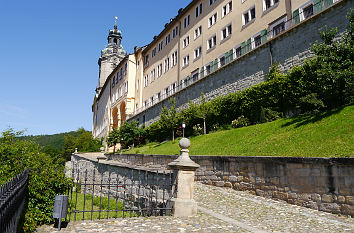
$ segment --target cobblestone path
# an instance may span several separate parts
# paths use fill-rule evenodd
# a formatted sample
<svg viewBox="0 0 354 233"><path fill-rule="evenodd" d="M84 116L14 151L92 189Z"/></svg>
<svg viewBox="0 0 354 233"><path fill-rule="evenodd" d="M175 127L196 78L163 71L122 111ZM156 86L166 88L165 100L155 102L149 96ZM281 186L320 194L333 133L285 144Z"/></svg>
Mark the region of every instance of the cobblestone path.
<svg viewBox="0 0 354 233"><path fill-rule="evenodd" d="M302 207L291 205L281 201L272 200L252 195L246 192L241 192L229 189L208 186L197 183L195 189L195 195L199 210L196 216L188 218L158 217L144 218L119 219L88 221L70 222L68 226L60 231L64 233L73 232L150 232L158 233L163 232L319 232L323 233L328 232L354 232L354 218L339 216ZM38 231L43 233L48 232L57 232L53 226L43 226Z"/></svg>

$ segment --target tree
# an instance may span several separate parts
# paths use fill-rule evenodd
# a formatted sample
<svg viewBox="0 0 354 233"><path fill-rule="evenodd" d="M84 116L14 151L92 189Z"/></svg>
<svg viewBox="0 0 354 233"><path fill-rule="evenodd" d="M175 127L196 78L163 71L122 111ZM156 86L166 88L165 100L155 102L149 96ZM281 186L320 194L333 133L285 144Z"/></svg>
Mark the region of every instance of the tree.
<svg viewBox="0 0 354 233"><path fill-rule="evenodd" d="M207 131L206 130L206 123L207 115L208 115L210 111L210 107L207 103L205 99L204 93L202 91L201 96L202 99L201 102L199 106L200 114L203 120L203 129L205 135Z"/></svg>
<svg viewBox="0 0 354 233"><path fill-rule="evenodd" d="M116 144L120 143L121 139L120 132L117 128L113 128L113 130L109 132L109 134L106 140L106 141L108 145L108 146L112 146L114 147L113 152L114 154L115 152L115 148Z"/></svg>
<svg viewBox="0 0 354 233"><path fill-rule="evenodd" d="M171 130L172 134L172 140L174 141L175 138L174 133L178 123L178 120L176 108L176 101L173 97L170 101L170 109L168 109L165 105L162 109L160 116L160 121L164 128L165 127Z"/></svg>

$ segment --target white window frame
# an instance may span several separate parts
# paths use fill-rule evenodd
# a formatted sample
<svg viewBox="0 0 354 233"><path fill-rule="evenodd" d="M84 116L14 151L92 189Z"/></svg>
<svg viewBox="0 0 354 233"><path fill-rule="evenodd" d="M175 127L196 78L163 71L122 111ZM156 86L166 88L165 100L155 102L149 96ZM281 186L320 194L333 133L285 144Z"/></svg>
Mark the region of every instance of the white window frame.
<svg viewBox="0 0 354 233"><path fill-rule="evenodd" d="M194 59L195 59L199 58L202 54L202 46L200 46L194 50Z"/></svg>
<svg viewBox="0 0 354 233"><path fill-rule="evenodd" d="M144 80L144 87L147 87L148 86L149 76L150 75L145 75Z"/></svg>
<svg viewBox="0 0 354 233"><path fill-rule="evenodd" d="M215 47L217 42L216 38L216 34L214 35L207 40L207 50L209 50Z"/></svg>
<svg viewBox="0 0 354 233"><path fill-rule="evenodd" d="M151 72L150 76L151 74L151 82L154 82L156 77L156 72L155 67Z"/></svg>
<svg viewBox="0 0 354 233"><path fill-rule="evenodd" d="M251 45L252 49L256 49L255 48L260 46L262 43L258 46L256 46L256 43L255 38L260 36L261 38L261 32L257 33L251 37ZM262 41L262 38L261 39Z"/></svg>
<svg viewBox="0 0 354 233"><path fill-rule="evenodd" d="M228 38L232 35L232 23L230 23L227 25L223 28L222 27L221 34L221 41L222 41ZM226 32L225 38L224 35L224 29Z"/></svg>
<svg viewBox="0 0 354 233"><path fill-rule="evenodd" d="M185 67L189 65L189 54L184 57L183 58L183 66L181 67Z"/></svg>
<svg viewBox="0 0 354 233"><path fill-rule="evenodd" d="M232 1L229 2L225 5L223 6L222 11L222 18L223 18L231 12L232 12ZM264 1L266 0L262 0Z"/></svg>
<svg viewBox="0 0 354 233"><path fill-rule="evenodd" d="M189 15L185 17L184 20L184 28L187 28L190 24L190 15Z"/></svg>
<svg viewBox="0 0 354 233"><path fill-rule="evenodd" d="M261 1L263 2L263 12L268 10L269 9L270 9L275 5L279 3L279 0L276 2L275 1L277 0L268 0L270 1L270 5L267 9L266 2L266 0Z"/></svg>
<svg viewBox="0 0 354 233"><path fill-rule="evenodd" d="M251 10L254 9L255 9L255 5L251 7L246 11L242 13L242 25L244 26L248 24L254 19L256 18L256 11L255 12L255 16L253 19L252 17ZM247 14L248 16L249 21L246 23L245 15Z"/></svg>
<svg viewBox="0 0 354 233"><path fill-rule="evenodd" d="M158 49L159 53L163 48L163 41L162 41L157 45L159 46Z"/></svg>
<svg viewBox="0 0 354 233"><path fill-rule="evenodd" d="M199 27L195 29L194 34L194 39L196 39L200 37L202 33L202 25L199 26Z"/></svg>
<svg viewBox="0 0 354 233"><path fill-rule="evenodd" d="M178 26L176 26L173 30L172 35L172 39L173 39L178 36Z"/></svg>
<svg viewBox="0 0 354 233"><path fill-rule="evenodd" d="M235 58L238 58L242 56L243 55L242 52L242 44L238 44L238 45L234 47L234 50ZM237 51L239 48L241 52L240 56L237 55Z"/></svg>
<svg viewBox="0 0 354 233"><path fill-rule="evenodd" d="M187 35L183 41L183 48L186 48L190 43L190 37L188 34L188 37Z"/></svg>
<svg viewBox="0 0 354 233"><path fill-rule="evenodd" d="M165 45L168 45L170 42L170 34L168 34L165 38Z"/></svg>
<svg viewBox="0 0 354 233"><path fill-rule="evenodd" d="M274 35L273 29L279 25L283 23L285 24L284 29L284 31L287 30L288 26L287 21L287 16L285 16L283 17L270 25L271 38L275 37L277 35Z"/></svg>
<svg viewBox="0 0 354 233"><path fill-rule="evenodd" d="M177 61L178 57L177 56L178 54L176 50L173 54L172 52L171 59L171 67L175 66L176 64L177 66Z"/></svg>
<svg viewBox="0 0 354 233"><path fill-rule="evenodd" d="M213 14L208 20L208 28L209 28L216 24L217 20L217 12Z"/></svg>
<svg viewBox="0 0 354 233"><path fill-rule="evenodd" d="M309 1L300 7L299 8L299 12L300 22L306 19L304 16L304 14L303 10L311 5L312 5L313 9L313 12L314 10L314 5L313 0L312 0L310 1ZM312 15L314 15L314 12L313 13Z"/></svg>
<svg viewBox="0 0 354 233"><path fill-rule="evenodd" d="M164 71L165 73L169 70L170 66L170 59L168 56L164 61Z"/></svg>
<svg viewBox="0 0 354 233"><path fill-rule="evenodd" d="M195 18L198 18L202 13L202 3L200 3L195 9Z"/></svg>
<svg viewBox="0 0 354 233"><path fill-rule="evenodd" d="M161 77L162 73L162 63L160 63L157 67L157 78Z"/></svg>

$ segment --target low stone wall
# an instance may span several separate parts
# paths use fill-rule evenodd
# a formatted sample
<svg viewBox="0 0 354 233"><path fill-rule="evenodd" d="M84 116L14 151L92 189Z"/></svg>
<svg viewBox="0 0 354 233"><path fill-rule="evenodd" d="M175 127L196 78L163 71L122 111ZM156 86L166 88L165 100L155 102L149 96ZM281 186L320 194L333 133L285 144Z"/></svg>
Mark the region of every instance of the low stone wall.
<svg viewBox="0 0 354 233"><path fill-rule="evenodd" d="M124 200L129 199L130 202L133 198L135 202L144 202L144 200L155 200L157 205L164 201L171 199L173 195L174 175L172 171L167 170L155 169L138 166L119 163L116 161L101 161L99 162L95 159L84 156L86 155L73 154L71 157L71 172L67 172L67 176L72 177L76 183L81 183L86 188L85 192L91 194L108 196L108 195ZM95 184L99 188L94 189L91 184ZM112 188L107 186L107 184L111 184Z"/></svg>
<svg viewBox="0 0 354 233"><path fill-rule="evenodd" d="M285 201L289 203L322 211L354 216L354 158L305 158L283 157L242 157L220 156L191 156L191 159L201 166L196 172L196 180L206 184L222 187L226 187L244 191L248 191L252 194ZM154 168L166 169L168 163L177 158L177 156L161 155L123 155L111 155L113 160L128 164L132 166L143 166Z"/></svg>

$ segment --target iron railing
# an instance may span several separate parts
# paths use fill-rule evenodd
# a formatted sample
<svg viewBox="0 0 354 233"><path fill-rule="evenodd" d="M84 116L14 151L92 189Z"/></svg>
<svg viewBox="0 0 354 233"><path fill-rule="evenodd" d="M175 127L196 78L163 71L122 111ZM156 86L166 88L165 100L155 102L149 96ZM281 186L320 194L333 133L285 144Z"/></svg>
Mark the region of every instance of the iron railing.
<svg viewBox="0 0 354 233"><path fill-rule="evenodd" d="M0 232L16 232L18 223L24 207L27 193L28 181L28 176L29 170L27 169L22 173L18 175L8 182L0 187Z"/></svg>
<svg viewBox="0 0 354 233"><path fill-rule="evenodd" d="M69 191L69 209L68 214L69 220L84 220L133 217L144 216L158 216L171 215L172 212L171 199L173 195L174 183L174 172L166 171L161 172L157 171L146 171L131 169L126 169L122 168L117 171L104 171L100 172L95 169L91 170L81 170L73 167L72 173L72 177L75 183L74 188Z"/></svg>

